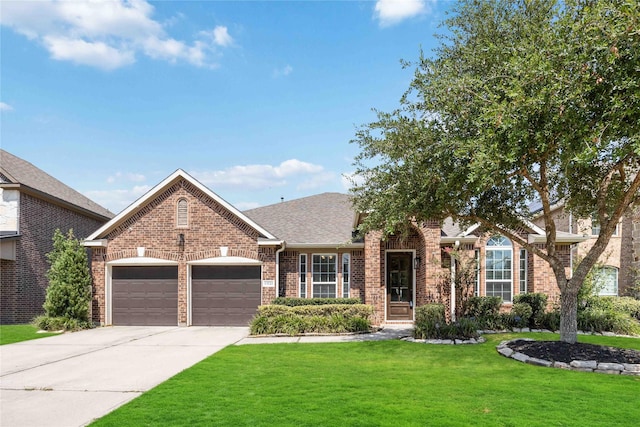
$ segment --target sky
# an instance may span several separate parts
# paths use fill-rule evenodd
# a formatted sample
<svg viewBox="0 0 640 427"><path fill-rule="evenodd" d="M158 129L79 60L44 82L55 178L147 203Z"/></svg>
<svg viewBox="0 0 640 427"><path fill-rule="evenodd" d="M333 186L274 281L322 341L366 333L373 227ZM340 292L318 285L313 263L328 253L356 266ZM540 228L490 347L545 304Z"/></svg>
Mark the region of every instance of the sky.
<svg viewBox="0 0 640 427"><path fill-rule="evenodd" d="M1 1L0 8L0 147L31 163L117 214L177 169L183 169L241 211L324 192L347 192L359 145L352 143L358 129L377 118L373 110L393 111L411 81L413 69L401 67L400 60L416 61L421 49L428 55L437 44L436 34L452 3L444 0L313 1L173 1L149 2L142 0L82 1Z"/></svg>

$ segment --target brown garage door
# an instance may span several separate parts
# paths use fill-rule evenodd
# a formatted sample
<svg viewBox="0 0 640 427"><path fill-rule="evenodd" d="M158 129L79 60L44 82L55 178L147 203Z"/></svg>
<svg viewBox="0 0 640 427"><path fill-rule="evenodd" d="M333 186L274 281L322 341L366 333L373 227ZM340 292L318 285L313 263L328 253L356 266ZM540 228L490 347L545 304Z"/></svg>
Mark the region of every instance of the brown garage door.
<svg viewBox="0 0 640 427"><path fill-rule="evenodd" d="M231 326L247 326L255 314L257 308L261 302L261 266L192 266L192 325Z"/></svg>
<svg viewBox="0 0 640 427"><path fill-rule="evenodd" d="M112 324L119 325L174 326L178 324L178 272L176 266L129 266L125 267L112 267Z"/></svg>

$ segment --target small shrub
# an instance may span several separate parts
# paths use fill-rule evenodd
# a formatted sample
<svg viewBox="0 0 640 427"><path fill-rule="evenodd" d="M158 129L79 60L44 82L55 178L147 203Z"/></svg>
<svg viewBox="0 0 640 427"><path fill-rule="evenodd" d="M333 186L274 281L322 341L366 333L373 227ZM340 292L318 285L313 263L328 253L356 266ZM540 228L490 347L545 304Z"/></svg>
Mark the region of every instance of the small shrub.
<svg viewBox="0 0 640 427"><path fill-rule="evenodd" d="M545 313L547 305L548 297L546 294L540 293L526 293L514 296L514 304L522 303L526 303L530 306L532 310L532 314L529 318L529 322L528 326L531 328L538 328L542 326L540 324L542 315Z"/></svg>
<svg viewBox="0 0 640 427"><path fill-rule="evenodd" d="M274 305L280 305L292 307L298 306L317 305L348 305L361 304L361 300L358 298L292 298L278 297L273 300L271 304Z"/></svg>
<svg viewBox="0 0 640 427"><path fill-rule="evenodd" d="M35 318L32 322L33 325L42 330L51 331L57 331L61 330L74 331L92 328L93 326L90 322L72 318L62 317L49 317L45 315L42 315Z"/></svg>
<svg viewBox="0 0 640 427"><path fill-rule="evenodd" d="M560 312L557 310L551 310L551 311L543 313L540 317L538 328L545 329L552 331L558 331L560 328Z"/></svg>
<svg viewBox="0 0 640 427"><path fill-rule="evenodd" d="M465 316L474 319L480 328L485 329L503 329L503 323L499 312L502 304L502 299L499 297L471 297L468 301L468 310Z"/></svg>
<svg viewBox="0 0 640 427"><path fill-rule="evenodd" d="M443 304L431 303L433 304L427 304L416 308L415 315L414 337L420 339L426 339L437 338L439 334L438 329L440 326L445 324L445 308Z"/></svg>
<svg viewBox="0 0 640 427"><path fill-rule="evenodd" d="M597 308L589 308L578 312L578 330L597 332L613 332L617 334L634 335L640 335L640 324L633 318L627 314L613 310Z"/></svg>
<svg viewBox="0 0 640 427"><path fill-rule="evenodd" d="M619 312L626 313L640 321L640 300L629 297L602 297L605 298L611 298L612 302L613 309Z"/></svg>
<svg viewBox="0 0 640 427"><path fill-rule="evenodd" d="M504 326L508 328L520 328L529 327L533 311L532 307L527 303L521 302L513 304L511 312L503 316L504 322Z"/></svg>

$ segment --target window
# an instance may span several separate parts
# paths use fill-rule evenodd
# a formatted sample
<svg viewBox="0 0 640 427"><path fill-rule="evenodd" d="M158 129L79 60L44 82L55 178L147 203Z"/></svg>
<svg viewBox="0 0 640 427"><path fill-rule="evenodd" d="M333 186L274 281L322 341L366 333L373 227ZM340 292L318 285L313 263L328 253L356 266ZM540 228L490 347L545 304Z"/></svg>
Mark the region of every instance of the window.
<svg viewBox="0 0 640 427"><path fill-rule="evenodd" d="M299 298L306 298L306 289L307 283L306 279L307 273L307 254L300 254L299 283Z"/></svg>
<svg viewBox="0 0 640 427"><path fill-rule="evenodd" d="M614 267L601 267L599 268L594 268L594 275L595 289L599 296L618 296L618 269Z"/></svg>
<svg viewBox="0 0 640 427"><path fill-rule="evenodd" d="M490 238L487 243L485 265L485 290L486 296L498 296L502 298L504 302L511 302L512 296L512 249L511 242L503 236L495 236Z"/></svg>
<svg viewBox="0 0 640 427"><path fill-rule="evenodd" d="M591 218L591 235L593 236L597 236L600 234L601 228L596 215L594 213ZM619 229L619 224L616 224L616 227L612 235L617 237Z"/></svg>
<svg viewBox="0 0 640 427"><path fill-rule="evenodd" d="M520 249L519 256L520 272L519 270L520 275L519 280L519 293L522 294L527 293L527 249Z"/></svg>
<svg viewBox="0 0 640 427"><path fill-rule="evenodd" d="M188 203L186 199L179 199L177 203L177 217L176 226L179 228L183 228L188 227Z"/></svg>
<svg viewBox="0 0 640 427"><path fill-rule="evenodd" d="M350 254L346 253L342 255L342 281L343 287L342 298L349 298L350 288Z"/></svg>
<svg viewBox="0 0 640 427"><path fill-rule="evenodd" d="M480 251L479 249L475 249L475 283L474 296L480 296Z"/></svg>
<svg viewBox="0 0 640 427"><path fill-rule="evenodd" d="M337 255L333 254L314 254L312 257L313 298L336 298L337 286L336 280L337 276Z"/></svg>

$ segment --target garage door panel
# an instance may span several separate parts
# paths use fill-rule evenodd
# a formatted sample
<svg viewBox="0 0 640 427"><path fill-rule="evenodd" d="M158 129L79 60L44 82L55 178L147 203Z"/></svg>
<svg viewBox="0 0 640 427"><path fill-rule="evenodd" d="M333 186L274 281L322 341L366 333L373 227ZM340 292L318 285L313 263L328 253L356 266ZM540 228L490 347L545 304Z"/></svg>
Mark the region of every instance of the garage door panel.
<svg viewBox="0 0 640 427"><path fill-rule="evenodd" d="M133 266L135 267L113 267L112 272L112 324L117 325L173 326L178 324L178 292L177 267L173 266L145 267Z"/></svg>
<svg viewBox="0 0 640 427"><path fill-rule="evenodd" d="M193 266L192 271L192 325L245 326L249 324L261 302L261 271L259 266Z"/></svg>

